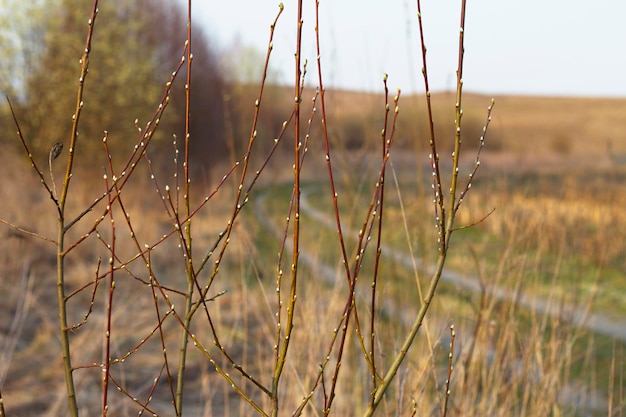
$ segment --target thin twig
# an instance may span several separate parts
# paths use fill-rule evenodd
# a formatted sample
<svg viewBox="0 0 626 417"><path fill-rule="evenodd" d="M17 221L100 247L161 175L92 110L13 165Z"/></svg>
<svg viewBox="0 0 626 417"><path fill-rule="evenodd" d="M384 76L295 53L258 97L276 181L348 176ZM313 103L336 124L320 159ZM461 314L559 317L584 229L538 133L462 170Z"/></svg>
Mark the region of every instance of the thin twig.
<svg viewBox="0 0 626 417"><path fill-rule="evenodd" d="M53 186L53 195L55 200L57 200L57 191L53 173L52 164L53 160L59 157L63 149L63 142L57 142L50 148L48 163L49 167L49 171L51 182Z"/></svg>
<svg viewBox="0 0 626 417"><path fill-rule="evenodd" d="M449 399L451 392L450 385L451 387L451 381L453 369L453 358L455 337L456 335L454 328L454 325L450 325L450 335L451 339L449 347L448 366L448 371L447 378L445 384L445 397L443 413L443 417L447 417Z"/></svg>

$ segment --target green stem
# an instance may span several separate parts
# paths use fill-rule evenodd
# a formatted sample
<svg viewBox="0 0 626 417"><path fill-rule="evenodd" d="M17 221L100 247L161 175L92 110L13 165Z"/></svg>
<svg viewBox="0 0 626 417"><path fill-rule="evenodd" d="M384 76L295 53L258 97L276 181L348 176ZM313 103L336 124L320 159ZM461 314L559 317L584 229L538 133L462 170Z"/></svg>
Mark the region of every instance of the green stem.
<svg viewBox="0 0 626 417"><path fill-rule="evenodd" d="M188 276L188 283L186 296L185 313L184 324L182 328L179 357L179 363L177 379L176 402L175 407L177 417L183 416L182 415L184 388L184 377L186 365L187 348L189 339L188 328L189 330L192 316L191 311L193 306L193 302L192 298L194 286L194 281L192 276ZM191 271L187 273L191 275Z"/></svg>
<svg viewBox="0 0 626 417"><path fill-rule="evenodd" d="M70 413L72 417L78 417L78 410L75 390L73 376L73 371L71 361L69 333L69 329L67 323L67 301L65 297L64 278L64 261L65 257L64 250L64 244L65 232L63 218L60 217L58 223L57 258L57 295L59 311L59 323L61 335L62 352L65 377Z"/></svg>
<svg viewBox="0 0 626 417"><path fill-rule="evenodd" d="M446 258L446 250L438 258L437 265L424 300L412 326L400 349L389 369L384 377L382 382L375 391L374 398L364 415L368 417L373 415L377 407L382 400L384 396L413 343L415 337L422 325L426 314L434 297L436 289L442 273Z"/></svg>
<svg viewBox="0 0 626 417"><path fill-rule="evenodd" d="M98 9L98 0L93 0L91 18L89 19L87 37L81 60L81 73L77 93L76 105L72 123L72 129L65 176L59 198L55 203L58 211L57 260L57 297L59 312L59 324L60 328L64 369L70 413L71 417L79 417L71 361L71 347L69 337L69 329L67 323L67 301L65 296L64 263L66 254L64 245L67 229L65 223L65 205L67 201L69 186L72 175L74 157L78 135L78 125L83 106L83 94L85 80L88 72L90 51L94 25Z"/></svg>

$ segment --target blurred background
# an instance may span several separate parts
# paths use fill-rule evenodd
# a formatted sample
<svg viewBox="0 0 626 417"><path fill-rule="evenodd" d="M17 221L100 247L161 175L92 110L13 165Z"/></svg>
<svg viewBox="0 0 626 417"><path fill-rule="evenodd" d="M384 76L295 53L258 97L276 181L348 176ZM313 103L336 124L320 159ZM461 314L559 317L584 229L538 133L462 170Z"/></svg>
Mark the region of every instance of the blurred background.
<svg viewBox="0 0 626 417"><path fill-rule="evenodd" d="M421 400L423 415L442 407L450 323L459 330L457 391L451 415L543 415L602 416L623 413L626 294L626 211L626 84L623 80L626 63L626 3L614 1L517 1L469 1L466 18L461 187L466 187L478 157L481 165L458 215L448 268L423 338L409 360L410 365L388 405L389 414L409 415L409 397ZM280 10L275 0L205 1L193 1L190 148L195 205L211 194L212 201L196 216L194 244L202 251L219 242L216 238L230 218L243 158L249 146L261 82L265 80L249 171L264 171L238 221L215 288L229 292L215 301L215 325L226 333L225 344L240 362L262 375L271 363L274 321L266 294L273 292L281 232L293 188L293 95L297 3L286 1L274 34L272 53L265 79L263 73L272 22ZM382 126L392 127L384 108L401 89L391 155L384 238L387 245L384 292L400 308L378 312L382 329L380 352L393 352L406 331L406 320L397 319L400 309L410 317L419 301L416 286L427 285L430 262L437 254L429 159L430 132L424 89L416 2L404 0L371 1L327 0L319 3L321 55L328 131L345 230L359 230L378 180ZM0 216L6 223L0 230L0 286L5 292L0 314L0 386L15 414L62 415L63 392L48 389L62 384L57 347L53 245L19 231L18 227L53 240L57 214L15 133L15 123L4 98L0 102ZM167 84L185 52L187 2L162 0L109 0L100 3L93 40L69 211L75 216L103 192L102 176L110 156L114 169L119 171L154 120ZM63 178L67 149L52 167L47 166L50 147L59 140L68 146L91 0L0 0L0 92L9 98L33 159L45 174ZM303 233L303 290L302 322L316 316L315 326L302 326L304 347L295 350L296 363L314 374L332 322L344 306L334 296L345 289L333 223L319 106L314 1L304 4L302 58L308 60L302 109L308 135L305 191L310 207ZM173 228L172 217L163 207L153 175L176 191L184 143L186 66L181 66L157 130L130 190L128 208L142 243L152 245ZM422 1L435 136L444 169L450 168L454 142L460 1ZM94 298L96 315L75 337L79 364L101 361L100 343L103 297L91 298L90 285L99 261L111 255L94 233L72 254L67 286L77 290L74 320L80 321ZM120 290L120 329L116 355L123 355L153 329L152 296L140 280L147 272L129 261L128 293ZM190 380L203 388L189 398L197 415L245 415L246 406L197 354L191 361ZM366 369L357 350L346 362L347 387L357 387L346 395L336 414L355 415L367 401ZM131 358L147 358L129 366L127 392L147 393L146 384L162 366L161 346L145 344ZM180 286L181 260L174 238L154 247L154 272L172 287ZM81 373L87 408L97 414L101 375L96 368ZM90 229L99 210L72 229L74 240ZM299 373L288 382L294 407L301 400ZM129 240L117 249L131 260L136 247ZM369 282L363 281L359 301L364 312ZM166 389L155 406L171 411ZM491 98L496 100L485 137ZM385 95L384 74L388 74L389 96ZM355 251L355 239L349 240L348 251ZM105 130L109 148L102 147Z"/></svg>

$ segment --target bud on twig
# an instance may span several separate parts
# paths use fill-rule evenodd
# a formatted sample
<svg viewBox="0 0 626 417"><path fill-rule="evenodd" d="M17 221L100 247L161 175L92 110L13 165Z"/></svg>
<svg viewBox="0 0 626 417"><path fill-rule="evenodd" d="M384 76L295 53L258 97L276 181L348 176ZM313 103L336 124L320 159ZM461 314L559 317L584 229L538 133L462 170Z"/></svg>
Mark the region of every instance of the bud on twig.
<svg viewBox="0 0 626 417"><path fill-rule="evenodd" d="M53 160L60 156L62 152L63 148L63 143L61 142L57 142L52 145L52 146L50 150L50 160Z"/></svg>

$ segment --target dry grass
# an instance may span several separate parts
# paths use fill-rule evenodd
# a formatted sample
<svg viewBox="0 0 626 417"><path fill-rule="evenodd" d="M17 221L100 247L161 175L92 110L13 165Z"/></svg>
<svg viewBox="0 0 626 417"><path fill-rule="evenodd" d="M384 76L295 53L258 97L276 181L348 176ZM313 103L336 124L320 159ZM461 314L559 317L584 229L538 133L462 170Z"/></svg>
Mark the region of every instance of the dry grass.
<svg viewBox="0 0 626 417"><path fill-rule="evenodd" d="M626 100L602 98L567 98L505 97L498 98L498 115L494 122L496 128L501 131L507 142L507 146L526 154L532 153L536 150L550 150L565 157L582 157L581 160L587 160L588 164L596 166L607 157L607 145L612 142L614 152L623 155L626 151L626 144L622 132L625 126L623 115L626 110Z"/></svg>
<svg viewBox="0 0 626 417"><path fill-rule="evenodd" d="M413 96L399 102L402 119L396 123L395 101L387 96L339 91L303 92L315 101L299 103L300 69L296 70L295 92L276 86L247 86L232 86L229 111L253 120L248 144L234 139L247 136L248 126L231 126L230 156L240 162L212 168L209 179L187 180L188 154L177 156L173 165L153 178L140 154L150 143L180 70L191 65L190 37L183 55L145 132L139 129L136 150L123 174L113 170L121 161L107 162L112 152L104 149L101 162L107 175L87 167L68 171L63 191L72 177L69 197L33 187L39 180L27 167L28 161L7 149L1 175L6 184L0 191L0 213L7 226L0 244L2 282L7 288L0 311L0 383L7 414L78 415L182 414L195 415L248 415L255 409L260 415L328 415L368 415L376 408L383 415L508 416L608 414L623 407L622 344L613 340L609 356L605 339L571 324L571 304L580 303L580 311L626 311L624 304L611 303L624 268L625 246L609 233L626 227L619 187L625 144L619 141L621 100L502 97L488 139L493 146L480 160L489 167L473 184L482 194L467 194L454 225L432 215L431 177L452 191L452 208L466 182L454 193L454 181L427 166L428 119L422 102ZM437 143L444 172L455 172L459 153L451 155L459 117L452 94L432 95ZM490 99L470 93L464 99L464 152L479 145ZM97 3L90 18L72 130L78 131ZM475 161L471 150L460 161L464 182ZM437 286L449 247L451 272ZM453 226L473 225L455 232L450 247L443 243ZM189 138L190 107L186 109L185 138ZM384 184L386 191L384 223L380 201ZM68 145L81 156L75 133ZM62 164L54 164L56 178L63 178ZM442 198L437 204L439 214L447 207ZM377 170L389 168L383 183ZM392 141L392 162L385 166ZM277 133L288 124L292 133ZM337 182L325 175L328 166ZM493 206L498 210L481 222ZM314 209L304 208L308 197Z"/></svg>
<svg viewBox="0 0 626 417"><path fill-rule="evenodd" d="M588 293L573 294L560 275L575 258L599 269L600 279L580 275L580 290L595 284L596 309L622 308L610 301L618 280L604 279L603 270L623 271L624 245L612 231L625 227L619 169L570 172L572 161L594 158L611 168L596 147L588 148L581 129L575 129L566 160L545 141L559 129L534 120L536 109L552 109L554 121L572 116L573 110L599 106L598 100L506 98L493 122L506 126L507 138L534 138L535 152L554 153L551 167L530 167L526 145L514 148L515 139L498 153L490 152L482 162L488 167L477 184L485 198L469 197L458 223L468 225L496 206L497 211L467 234L459 231L459 247L468 246L474 255L461 250L450 265L485 275L486 281L516 290L523 283L526 291L552 296L556 303L590 299ZM382 408L386 414L409 413L412 398L420 414L442 409L448 323L455 323L458 335L455 370L453 376L450 415L545 415L551 413L570 415L607 409L607 363L589 358L581 368L579 353L592 343L588 337L540 315L519 312L524 308L481 294L463 294L453 287L444 286L430 321L409 359L410 364ZM2 282L9 288L1 315L8 324L20 298L31 297L27 317L6 373L3 394L9 411L53 415L63 409L63 394L47 388L61 383L55 336L53 283L53 251L48 244L4 228ZM271 304L277 241L251 217L237 227L222 273L227 278L215 288L229 290L214 302L214 323L225 330L221 341L241 365L262 378L270 371L273 337ZM345 298L345 284L318 285L320 271L308 266L302 268L302 293L307 295L296 315L294 339L304 347L294 351L293 364L287 371L282 400L287 408L295 408L312 382L320 350L325 350ZM26 162L15 154L3 168L3 217L38 233L52 235L47 198L30 186L36 179L22 173ZM149 301L137 295L147 289L130 278L120 283L119 312L112 317L116 324L115 356L123 356L148 334L155 321ZM189 382L203 388L189 398L188 409L211 415L241 415L247 408L197 352L190 362ZM405 152L392 160L402 179L402 200L409 215L409 231L420 256L430 256L421 243L428 241L429 213L427 186L414 183L416 168ZM140 183L128 208L142 242L153 242L171 225L162 214L149 182ZM365 364L354 348L345 358L335 411L344 415L359 414L367 396ZM160 370L159 344L147 344L127 360L128 370L117 375L131 392L143 393ZM372 186L361 174L377 167L366 163L360 171L344 172L340 199L347 211L346 224L358 225L365 190ZM104 316L100 313L92 315L89 328L74 337L77 364L99 362L100 347L91 342L101 336ZM229 218L229 204L213 205L195 224L197 247L207 247ZM414 273L404 267L391 264L383 269L384 275L396 277L385 284L384 295L396 296L410 313ZM69 283L75 287L93 281L100 243L95 240L85 245L72 265ZM327 244L328 236L310 219L312 227L304 228L305 251L322 265L338 250ZM378 339L381 364L396 349L404 324L381 312L382 327ZM98 410L99 368L79 372L79 387L88 399L84 408ZM154 258L156 267L173 283L182 274L173 245ZM286 209L288 189L272 192L272 221L280 225ZM77 207L91 201L100 186L96 182L75 193ZM403 224L397 197L389 192L391 204L387 212L391 224ZM18 286L25 262L33 267L34 287ZM125 415L137 407L121 397L112 414ZM389 240L404 248L402 227L393 227ZM82 312L89 306L89 291L75 301ZM317 183L319 169L311 162L311 180ZM233 188L224 188L222 201L230 201ZM168 406L158 397L153 406L166 411ZM103 311L102 296L97 295L95 311ZM340 92L347 104L355 98L350 92ZM572 391L589 400L574 403ZM497 164L509 160L525 161L523 165ZM346 166L352 166L353 153L345 154ZM318 409L324 400L317 396L311 402ZM199 341L210 347L211 339L205 334ZM597 132L598 137L611 137L611 130ZM120 255L134 248L119 246ZM616 143L613 149L617 156L623 148ZM166 343L176 344L176 331ZM14 253L30 253L30 257L14 257ZM157 392L166 393L167 386L159 386ZM593 349L607 350L598 342ZM604 126L612 124L608 113ZM606 100L607 106L622 102ZM593 385L586 377L596 375ZM172 322L165 330L178 328ZM314 200L322 208L325 200ZM357 341L350 335L349 346ZM81 321L81 312L72 320Z"/></svg>
<svg viewBox="0 0 626 417"><path fill-rule="evenodd" d="M496 96L497 110L492 116L486 158L487 166L516 164L513 170L524 168L534 171L552 167L585 168L608 168L612 161L623 165L626 155L626 141L622 133L626 127L623 115L626 111L626 99L599 98L506 96ZM381 94L344 91L329 91L329 99L334 107L333 117L338 121L365 114L380 115L383 99ZM401 123L400 135L404 146L411 145L414 141L422 139L418 149L424 149L424 143L426 116L423 96L403 96L399 105L404 119ZM485 108L492 97L479 94L465 93L463 99L467 112L464 120L467 124L468 134L465 138L465 145L473 148L478 137L473 137L471 131L476 123L481 129L485 118ZM441 127L440 140L447 144L445 135L452 132L454 95L450 93L434 93L432 97L437 120L436 127ZM365 129L371 141L375 141L378 129ZM470 158L472 153L465 153Z"/></svg>

